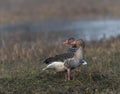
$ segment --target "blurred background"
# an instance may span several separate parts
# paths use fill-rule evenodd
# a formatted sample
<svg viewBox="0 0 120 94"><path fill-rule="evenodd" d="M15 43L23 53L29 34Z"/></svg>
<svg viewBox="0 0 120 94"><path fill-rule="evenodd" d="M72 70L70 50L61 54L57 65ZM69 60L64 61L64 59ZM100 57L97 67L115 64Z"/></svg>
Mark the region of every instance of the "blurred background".
<svg viewBox="0 0 120 94"><path fill-rule="evenodd" d="M120 0L0 0L0 94L120 94L120 32ZM73 80L69 82L64 81L64 78L60 76L48 71L43 73L41 70L45 64L43 64L43 60L49 56L53 56L66 52L67 48L66 46L62 44L64 40L68 39L70 37L81 38L85 40L86 44L85 53L85 59L88 63L88 65L79 67L78 70L72 72L72 76Z"/></svg>
<svg viewBox="0 0 120 94"><path fill-rule="evenodd" d="M16 31L38 32L54 31L59 32L57 31L63 32L67 31L68 32L64 35L67 37L72 36L85 38L87 40L91 40L104 38L108 38L112 36L115 37L119 35L120 33L120 20L119 22L120 13L119 8L120 10L120 1L118 0L98 0L100 1L92 0L43 0L0 0L0 32L4 32L5 31L9 32ZM70 31L74 32L70 35L69 33L68 35L69 31ZM1 33L0 35L3 36L5 35Z"/></svg>

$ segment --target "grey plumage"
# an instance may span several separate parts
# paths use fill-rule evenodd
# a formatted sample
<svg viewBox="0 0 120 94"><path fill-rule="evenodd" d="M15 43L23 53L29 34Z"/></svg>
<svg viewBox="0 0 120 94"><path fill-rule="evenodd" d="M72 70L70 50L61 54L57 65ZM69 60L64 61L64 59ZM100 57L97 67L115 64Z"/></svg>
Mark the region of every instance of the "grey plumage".
<svg viewBox="0 0 120 94"><path fill-rule="evenodd" d="M69 48L67 52L62 54L56 55L54 57L50 57L44 60L44 63L48 64L55 61L62 61L63 62L65 60L73 57L75 52L76 52L77 48L75 47L71 47L73 48Z"/></svg>
<svg viewBox="0 0 120 94"><path fill-rule="evenodd" d="M71 58L64 61L64 66L70 69L73 69L77 67L81 64L82 64L82 59L80 62L78 59L74 58Z"/></svg>

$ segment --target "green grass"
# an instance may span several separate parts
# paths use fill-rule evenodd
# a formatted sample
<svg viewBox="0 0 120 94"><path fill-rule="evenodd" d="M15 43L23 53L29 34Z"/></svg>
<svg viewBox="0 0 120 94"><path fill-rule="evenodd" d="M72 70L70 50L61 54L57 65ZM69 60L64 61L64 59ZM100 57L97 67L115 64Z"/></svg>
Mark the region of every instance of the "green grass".
<svg viewBox="0 0 120 94"><path fill-rule="evenodd" d="M45 72L41 71L41 68L37 69L33 69L31 66L32 69L24 70L27 66L22 65L25 68L19 69L23 71L20 71L18 75L14 72L16 71L15 69L11 75L10 74L5 77L0 78L0 92L4 94L56 94L54 93L59 94L106 94L112 92L112 94L119 94L120 83L119 74L119 70L117 73L113 73L112 76L109 72L108 74L109 69L107 72L104 72L106 69L104 69L109 67L105 66L103 69L102 73L99 68L100 67L96 68L99 64L95 64L95 62L89 61L89 59L88 58L89 64L85 66L81 66L81 67L77 69L72 71L72 80L70 81L66 81L64 78L63 74L57 74L52 71L47 71ZM101 62L103 67L104 64L103 63L105 62ZM118 68L115 68L116 69L120 68L116 66ZM110 67L111 70L112 67ZM8 70L10 69L5 69ZM16 77L14 76L17 75ZM114 66L113 68L114 70Z"/></svg>
<svg viewBox="0 0 120 94"><path fill-rule="evenodd" d="M41 72L36 71L35 74L30 73L30 74L20 77L13 77L1 78L0 81L0 92L4 94L56 94L92 94L106 94L112 92L112 94L118 94L119 90L119 79L113 78L102 74L96 71L91 73L87 70L88 65L87 67L86 65L86 69L82 68L81 73L80 71L72 72L72 80L70 81L66 81L63 76L64 75L58 74L56 74L52 72Z"/></svg>

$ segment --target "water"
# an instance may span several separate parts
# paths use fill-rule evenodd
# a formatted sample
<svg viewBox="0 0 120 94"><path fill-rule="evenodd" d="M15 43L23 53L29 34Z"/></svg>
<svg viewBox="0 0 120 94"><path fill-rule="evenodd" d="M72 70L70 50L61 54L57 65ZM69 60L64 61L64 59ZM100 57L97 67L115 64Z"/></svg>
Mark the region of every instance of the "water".
<svg viewBox="0 0 120 94"><path fill-rule="evenodd" d="M106 19L108 20L88 20L72 21L54 21L38 22L30 23L18 24L14 24L16 25L12 24L10 26L10 24L2 26L0 26L0 31L18 31L22 30L29 31L57 31L55 32L62 31L60 32L68 31L72 31L74 33L75 37L87 39L85 40L98 40L102 38L104 38L108 39L112 37L116 37L116 36L120 35L120 20L110 20Z"/></svg>
<svg viewBox="0 0 120 94"><path fill-rule="evenodd" d="M116 36L120 35L120 20L96 20L92 21L79 21L81 22L77 21L72 23L70 27L74 30L74 28L77 32L77 34L76 34L78 37L82 34L83 37L85 37L85 39L90 40L96 40L96 39L98 40L102 38L104 38L108 39L112 37L118 37Z"/></svg>

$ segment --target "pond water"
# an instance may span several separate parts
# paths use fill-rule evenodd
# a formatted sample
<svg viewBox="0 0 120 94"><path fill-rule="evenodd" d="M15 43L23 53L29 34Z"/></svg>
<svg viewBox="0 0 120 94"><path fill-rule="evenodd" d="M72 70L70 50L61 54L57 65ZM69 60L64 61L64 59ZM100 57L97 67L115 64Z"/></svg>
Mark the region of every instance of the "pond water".
<svg viewBox="0 0 120 94"><path fill-rule="evenodd" d="M112 37L116 37L116 36L120 35L120 20L110 20L106 19L108 20L85 20L69 21L54 21L38 22L30 23L14 24L16 25L12 24L10 26L10 24L2 26L0 26L0 31L18 31L22 30L33 31L51 31L49 32L54 31L58 32L61 31L61 32L68 31L72 31L74 33L75 37L81 37L86 39L87 40L98 40L102 38L104 38L109 39L112 35Z"/></svg>

